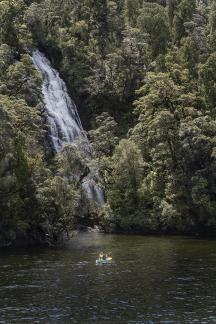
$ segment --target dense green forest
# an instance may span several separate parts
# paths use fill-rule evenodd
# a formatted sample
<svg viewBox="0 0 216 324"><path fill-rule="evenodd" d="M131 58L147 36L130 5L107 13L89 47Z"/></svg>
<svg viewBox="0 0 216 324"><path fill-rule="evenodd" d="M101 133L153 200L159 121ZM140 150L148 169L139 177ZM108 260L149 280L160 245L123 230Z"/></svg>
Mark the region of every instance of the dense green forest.
<svg viewBox="0 0 216 324"><path fill-rule="evenodd" d="M107 231L136 231L146 233L199 233L207 231L213 232L216 227L216 14L216 4L214 0L161 0L155 1L129 0L0 0L0 238L2 242L9 242L23 236L31 241L38 240L44 241L48 240L45 234L49 232L49 241L54 242L64 233L68 233L76 224L99 225ZM41 88L42 78L31 61L31 51L35 48L41 49L47 56L66 82L70 93L78 105L82 121L94 150L93 162L98 166L106 203L102 208L86 200L80 188L80 183L67 177L69 170L77 169L81 175L88 163L78 149L67 147L57 155L53 153L49 142Z"/></svg>

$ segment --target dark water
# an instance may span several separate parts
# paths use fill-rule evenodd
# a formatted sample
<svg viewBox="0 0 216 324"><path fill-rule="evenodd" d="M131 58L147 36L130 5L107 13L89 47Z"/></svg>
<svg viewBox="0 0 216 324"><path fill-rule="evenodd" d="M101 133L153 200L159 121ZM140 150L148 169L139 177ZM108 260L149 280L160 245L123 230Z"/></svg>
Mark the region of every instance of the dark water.
<svg viewBox="0 0 216 324"><path fill-rule="evenodd" d="M162 238L131 236L113 236L94 234L83 234L63 250L18 250L0 251L0 323L216 323L216 241L201 241L188 238ZM111 265L95 266L95 260L100 250L112 250L115 262Z"/></svg>

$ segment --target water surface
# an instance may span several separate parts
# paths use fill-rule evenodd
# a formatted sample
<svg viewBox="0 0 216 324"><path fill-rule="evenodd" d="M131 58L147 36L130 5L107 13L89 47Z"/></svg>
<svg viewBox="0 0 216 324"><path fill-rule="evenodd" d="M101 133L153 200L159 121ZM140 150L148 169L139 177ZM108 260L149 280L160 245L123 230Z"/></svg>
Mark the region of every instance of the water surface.
<svg viewBox="0 0 216 324"><path fill-rule="evenodd" d="M106 235L98 234L82 234L74 239L66 248L59 250L48 249L6 250L0 252L0 323L121 323L216 323L216 241L196 240L189 238L168 238ZM100 250L113 251L114 261L112 265L95 266L95 260Z"/></svg>

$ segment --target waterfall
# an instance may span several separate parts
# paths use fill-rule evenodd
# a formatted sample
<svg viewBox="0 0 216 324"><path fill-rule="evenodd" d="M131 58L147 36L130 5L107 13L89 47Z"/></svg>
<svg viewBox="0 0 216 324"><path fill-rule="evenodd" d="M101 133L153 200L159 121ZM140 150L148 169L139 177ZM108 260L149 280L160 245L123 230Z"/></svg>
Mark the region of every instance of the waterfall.
<svg viewBox="0 0 216 324"><path fill-rule="evenodd" d="M41 72L43 79L42 91L44 99L45 107L47 114L47 122L49 126L49 132L54 151L57 153L61 151L66 144L75 144L78 138L86 137L82 125L75 103L69 96L65 82L60 77L58 72L52 67L50 61L38 50L34 50L32 58L33 62L37 69ZM89 175L83 179L82 184L84 191L89 199L96 201L99 205L103 205L104 201L103 191L98 187L94 181L97 177L94 170L90 170ZM87 138L85 138L85 147L80 148L87 154L92 151Z"/></svg>

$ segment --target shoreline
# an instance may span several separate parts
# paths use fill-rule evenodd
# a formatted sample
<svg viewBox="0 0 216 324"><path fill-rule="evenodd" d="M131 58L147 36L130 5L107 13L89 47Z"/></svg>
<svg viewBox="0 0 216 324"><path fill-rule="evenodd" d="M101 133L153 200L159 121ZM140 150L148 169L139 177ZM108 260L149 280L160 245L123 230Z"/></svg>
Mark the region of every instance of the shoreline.
<svg viewBox="0 0 216 324"><path fill-rule="evenodd" d="M0 250L4 250L14 248L31 248L35 247L48 248L61 248L67 245L70 240L73 239L80 234L95 233L107 235L116 235L123 236L121 235L135 236L152 237L150 236L159 237L186 237L195 239L200 240L216 240L216 232L193 232L161 231L141 231L135 230L125 231L121 230L115 231L110 232L99 229L97 226L93 228L86 226L82 226L70 232L69 238L63 237L56 243L43 239L40 237L24 236L26 237L18 238L14 241L4 240L0 241Z"/></svg>

